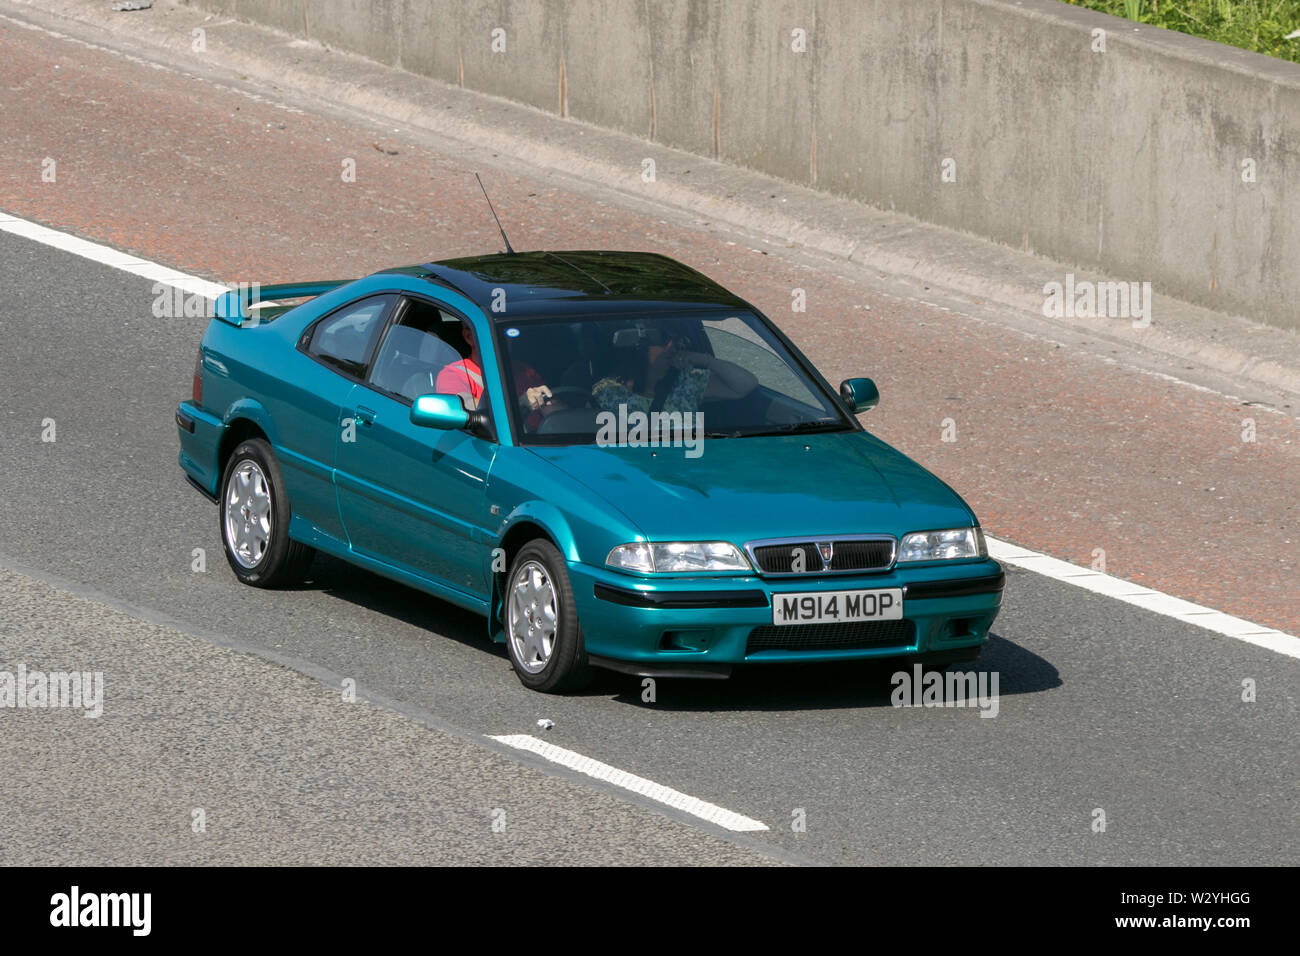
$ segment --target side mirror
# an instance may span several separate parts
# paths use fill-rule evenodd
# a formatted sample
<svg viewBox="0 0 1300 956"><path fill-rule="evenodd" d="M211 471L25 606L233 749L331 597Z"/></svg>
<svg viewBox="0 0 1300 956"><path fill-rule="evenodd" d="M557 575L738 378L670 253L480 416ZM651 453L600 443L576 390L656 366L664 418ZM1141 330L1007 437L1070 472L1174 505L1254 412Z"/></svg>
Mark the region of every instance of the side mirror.
<svg viewBox="0 0 1300 956"><path fill-rule="evenodd" d="M410 414L410 421L415 425L445 430L459 430L470 424L474 415L465 409L459 396L451 394L427 394L417 397L413 402Z"/></svg>
<svg viewBox="0 0 1300 956"><path fill-rule="evenodd" d="M866 378L853 378L844 380L840 386L840 394L847 407L855 414L866 411L877 406L879 401L879 392L873 380Z"/></svg>

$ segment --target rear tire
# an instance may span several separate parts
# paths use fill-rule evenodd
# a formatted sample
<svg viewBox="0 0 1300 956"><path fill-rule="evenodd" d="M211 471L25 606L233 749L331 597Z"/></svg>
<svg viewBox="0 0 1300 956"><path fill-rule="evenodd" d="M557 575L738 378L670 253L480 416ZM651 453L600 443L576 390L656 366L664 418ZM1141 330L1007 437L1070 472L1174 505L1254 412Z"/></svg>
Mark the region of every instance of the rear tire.
<svg viewBox="0 0 1300 956"><path fill-rule="evenodd" d="M291 512L280 468L268 443L260 438L241 442L230 456L223 471L219 502L219 521L224 553L233 571L242 583L258 587L275 587L298 583L303 579L314 558L314 549L290 539L288 534Z"/></svg>
<svg viewBox="0 0 1300 956"><path fill-rule="evenodd" d="M507 578L502 611L508 653L515 672L525 687L545 693L554 693L578 689L588 683L592 676L563 556L549 540L538 538L529 542L517 553Z"/></svg>

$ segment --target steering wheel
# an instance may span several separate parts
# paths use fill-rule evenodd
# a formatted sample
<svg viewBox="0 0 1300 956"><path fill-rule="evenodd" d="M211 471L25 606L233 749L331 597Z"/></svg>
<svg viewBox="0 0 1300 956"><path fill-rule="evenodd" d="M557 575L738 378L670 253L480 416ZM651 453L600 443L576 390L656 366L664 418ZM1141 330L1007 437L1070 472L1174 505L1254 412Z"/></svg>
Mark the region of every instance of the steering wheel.
<svg viewBox="0 0 1300 956"><path fill-rule="evenodd" d="M550 389L552 398L560 400L571 408L594 407L592 396L589 390L574 386L558 386Z"/></svg>

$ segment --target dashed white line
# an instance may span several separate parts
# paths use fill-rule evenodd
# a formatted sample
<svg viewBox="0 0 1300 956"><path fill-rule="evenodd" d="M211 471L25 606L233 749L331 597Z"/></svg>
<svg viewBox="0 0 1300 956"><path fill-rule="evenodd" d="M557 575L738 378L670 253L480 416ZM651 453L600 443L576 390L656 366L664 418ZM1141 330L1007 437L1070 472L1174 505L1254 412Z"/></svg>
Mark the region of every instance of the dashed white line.
<svg viewBox="0 0 1300 956"><path fill-rule="evenodd" d="M1093 570L1068 563L1041 553L986 536L990 556L1000 561L1109 597L1300 660L1300 637L1267 627Z"/></svg>
<svg viewBox="0 0 1300 956"><path fill-rule="evenodd" d="M768 827L761 822L656 783L570 750L553 745L530 735L490 736L494 741L513 748L533 753L549 761L637 794L735 832L768 831Z"/></svg>

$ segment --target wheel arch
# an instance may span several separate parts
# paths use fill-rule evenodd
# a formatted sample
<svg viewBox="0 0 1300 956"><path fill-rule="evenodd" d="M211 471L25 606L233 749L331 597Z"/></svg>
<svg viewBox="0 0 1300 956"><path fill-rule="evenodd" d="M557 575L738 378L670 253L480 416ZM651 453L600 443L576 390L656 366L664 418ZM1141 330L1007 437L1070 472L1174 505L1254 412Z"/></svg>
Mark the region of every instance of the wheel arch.
<svg viewBox="0 0 1300 956"><path fill-rule="evenodd" d="M227 422L219 444L217 457L218 493L220 493L220 481L230 457L236 448L245 441L257 438L270 442L269 437L264 429L252 418L237 417Z"/></svg>
<svg viewBox="0 0 1300 956"><path fill-rule="evenodd" d="M529 502L520 506L508 517L497 543L490 554L489 572L492 580L490 607L488 619L489 634L495 643L504 643L503 597L507 575L517 553L529 541L539 538L547 539L569 562L578 560L576 544L568 522L554 506L544 502Z"/></svg>
<svg viewBox="0 0 1300 956"><path fill-rule="evenodd" d="M263 438L273 447L278 443L278 436L272 419L266 408L256 399L245 397L234 402L227 410L223 418L224 431L218 446L218 474L223 471L229 455L241 442L250 438Z"/></svg>

